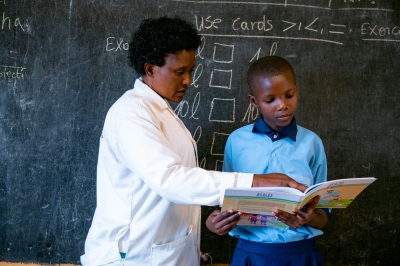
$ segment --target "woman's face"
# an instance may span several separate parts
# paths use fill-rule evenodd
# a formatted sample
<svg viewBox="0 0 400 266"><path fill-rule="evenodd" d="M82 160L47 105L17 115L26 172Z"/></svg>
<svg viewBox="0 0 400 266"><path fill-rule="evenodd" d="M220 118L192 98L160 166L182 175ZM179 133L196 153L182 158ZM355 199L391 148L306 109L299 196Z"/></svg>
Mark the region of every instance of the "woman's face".
<svg viewBox="0 0 400 266"><path fill-rule="evenodd" d="M173 54L168 54L165 58L165 64L161 66L147 64L145 67L146 69L146 74L143 78L143 81L151 88L161 96L166 99L175 102L181 102L191 82L191 78L195 65L195 50L183 50Z"/></svg>

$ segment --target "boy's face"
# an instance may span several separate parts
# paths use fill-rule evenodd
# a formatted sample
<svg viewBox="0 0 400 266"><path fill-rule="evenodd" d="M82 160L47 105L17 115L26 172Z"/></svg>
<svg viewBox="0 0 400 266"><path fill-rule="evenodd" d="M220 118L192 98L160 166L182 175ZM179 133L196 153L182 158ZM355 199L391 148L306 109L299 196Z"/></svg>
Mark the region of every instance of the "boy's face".
<svg viewBox="0 0 400 266"><path fill-rule="evenodd" d="M268 78L264 77L260 77L253 82L251 88L253 95L247 95L250 102L254 107L258 108L268 126L274 130L278 131L290 123L296 111L298 99L298 89L294 77L290 71L286 71L279 75Z"/></svg>

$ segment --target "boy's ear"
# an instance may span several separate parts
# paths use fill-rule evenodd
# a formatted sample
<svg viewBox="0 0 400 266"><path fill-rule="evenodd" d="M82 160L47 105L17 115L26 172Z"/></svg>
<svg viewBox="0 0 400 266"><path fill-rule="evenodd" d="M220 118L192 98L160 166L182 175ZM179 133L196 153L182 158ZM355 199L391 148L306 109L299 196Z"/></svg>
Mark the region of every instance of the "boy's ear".
<svg viewBox="0 0 400 266"><path fill-rule="evenodd" d="M249 102L250 102L253 107L258 108L258 107L255 97L253 95L249 94L248 97Z"/></svg>

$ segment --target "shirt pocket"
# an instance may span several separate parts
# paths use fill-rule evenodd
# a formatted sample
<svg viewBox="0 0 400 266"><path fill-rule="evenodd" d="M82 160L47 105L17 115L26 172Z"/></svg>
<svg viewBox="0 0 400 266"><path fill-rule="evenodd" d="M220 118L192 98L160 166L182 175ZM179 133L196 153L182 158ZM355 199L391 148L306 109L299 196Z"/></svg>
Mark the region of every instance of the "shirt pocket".
<svg viewBox="0 0 400 266"><path fill-rule="evenodd" d="M195 240L191 239L194 237L192 233L192 225L191 225L188 232L186 236L181 239L168 243L161 245L153 244L151 248L151 261L150 265L153 266L159 265L166 266L176 266L178 263L178 261L182 262L182 258L181 258L183 250L184 250L187 243L191 246L193 244L189 242ZM187 255L189 254L184 254Z"/></svg>

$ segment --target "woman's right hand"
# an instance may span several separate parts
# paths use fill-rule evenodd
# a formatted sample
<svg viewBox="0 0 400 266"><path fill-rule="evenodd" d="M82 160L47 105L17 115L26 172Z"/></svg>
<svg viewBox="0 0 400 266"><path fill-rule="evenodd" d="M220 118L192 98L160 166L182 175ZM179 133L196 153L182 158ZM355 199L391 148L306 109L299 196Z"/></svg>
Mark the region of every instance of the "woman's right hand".
<svg viewBox="0 0 400 266"><path fill-rule="evenodd" d="M307 187L284 174L278 173L272 173L270 174L254 174L253 180L252 187L288 187L295 188L303 192L307 189Z"/></svg>

